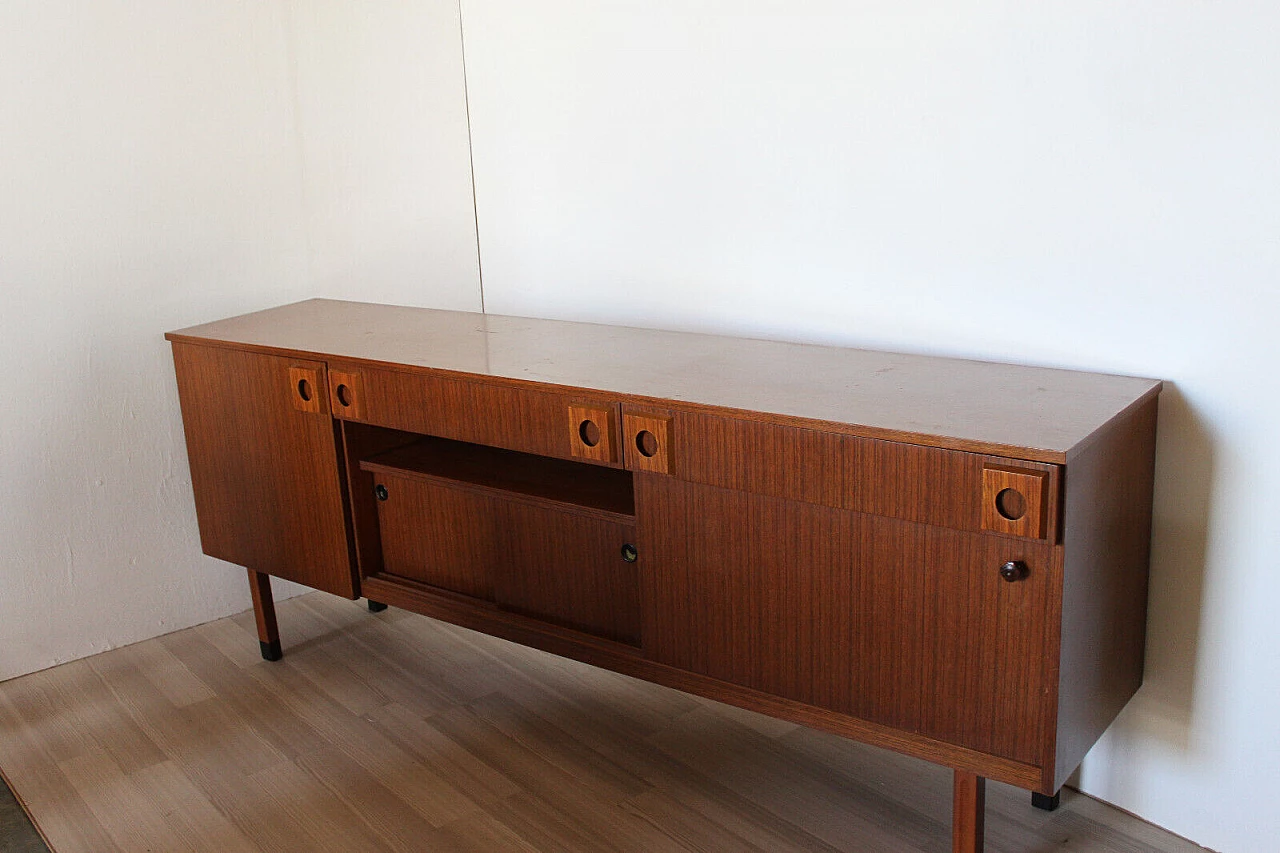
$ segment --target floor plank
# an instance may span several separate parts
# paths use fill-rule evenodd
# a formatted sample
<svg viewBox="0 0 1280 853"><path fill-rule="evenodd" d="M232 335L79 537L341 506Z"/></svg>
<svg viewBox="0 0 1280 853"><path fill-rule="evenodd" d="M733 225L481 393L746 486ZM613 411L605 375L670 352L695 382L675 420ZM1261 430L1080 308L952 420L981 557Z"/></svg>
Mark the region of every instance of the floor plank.
<svg viewBox="0 0 1280 853"><path fill-rule="evenodd" d="M823 733L731 708L395 610L371 615L361 604L314 593L278 605L286 658L277 664L261 661L251 612L0 684L0 767L56 853L147 850L286 851L340 850L367 851L654 853L693 851L709 853L925 853L950 849L950 771ZM988 789L987 846L990 853L1197 853L1203 849L1070 790L1057 813L1034 810L1025 792L992 783Z"/></svg>

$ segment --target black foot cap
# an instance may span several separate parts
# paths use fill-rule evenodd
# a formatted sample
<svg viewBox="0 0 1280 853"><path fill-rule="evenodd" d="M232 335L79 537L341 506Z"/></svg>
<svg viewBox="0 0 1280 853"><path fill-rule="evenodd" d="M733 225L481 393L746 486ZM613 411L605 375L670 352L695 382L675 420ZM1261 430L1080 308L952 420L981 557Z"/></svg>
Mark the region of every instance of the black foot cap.
<svg viewBox="0 0 1280 853"><path fill-rule="evenodd" d="M283 656L279 640L269 643L260 641L261 654L264 660L275 662L281 660Z"/></svg>
<svg viewBox="0 0 1280 853"><path fill-rule="evenodd" d="M1032 795L1032 805L1036 808L1048 811L1054 811L1060 806L1060 791L1051 796L1048 796L1033 792Z"/></svg>
<svg viewBox="0 0 1280 853"><path fill-rule="evenodd" d="M385 611L388 607L388 605L384 603L369 600L367 601L368 611L375 613Z"/></svg>

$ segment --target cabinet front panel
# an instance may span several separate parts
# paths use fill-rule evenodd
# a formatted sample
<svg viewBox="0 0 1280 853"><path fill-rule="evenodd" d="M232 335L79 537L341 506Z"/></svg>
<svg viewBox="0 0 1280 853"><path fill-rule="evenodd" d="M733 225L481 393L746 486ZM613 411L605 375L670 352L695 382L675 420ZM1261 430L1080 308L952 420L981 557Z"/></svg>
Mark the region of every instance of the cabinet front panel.
<svg viewBox="0 0 1280 853"><path fill-rule="evenodd" d="M1039 759L1045 593L1051 547L1003 537L977 535L844 510L685 482L671 477L636 474L638 541L643 556L644 652L657 661L857 717L1032 764ZM1000 578L1000 566L1009 560L1023 560L1031 567L1027 578L1011 583Z"/></svg>
<svg viewBox="0 0 1280 853"><path fill-rule="evenodd" d="M645 609L644 648L646 655L660 662L887 725L914 731L918 726L922 664L924 568L918 543L900 538L900 523L815 505L688 483L659 475L635 475Z"/></svg>
<svg viewBox="0 0 1280 853"><path fill-rule="evenodd" d="M543 392L422 374L358 366L333 364L330 372L344 379L340 384L333 383L331 403L335 417L407 431L552 457L583 460L621 468L616 452L619 417L612 416L596 427L605 434L595 435L591 449L605 447L609 453L587 453L577 424L571 424L571 408L613 410L614 404Z"/></svg>
<svg viewBox="0 0 1280 853"><path fill-rule="evenodd" d="M487 600L493 599L492 573L504 557L501 501L485 495L454 488L446 488L410 478L379 474L374 476L378 496L377 509L382 550L382 572L414 580L453 592Z"/></svg>
<svg viewBox="0 0 1280 853"><path fill-rule="evenodd" d="M424 583L443 590L497 603L505 609L606 638L637 645L640 631L639 583L635 562L623 558L623 547L635 545L634 525L602 519L590 513L567 510L524 497L509 499L466 486L380 473L374 476L382 497L377 502L382 553L382 572Z"/></svg>
<svg viewBox="0 0 1280 853"><path fill-rule="evenodd" d="M324 364L220 348L174 343L173 352L203 551L211 556L343 596L354 598L357 592L343 504L343 492L334 424L324 403Z"/></svg>
<svg viewBox="0 0 1280 853"><path fill-rule="evenodd" d="M719 416L677 412L671 417L670 474L695 482L881 516L975 532L983 530L984 496L984 469L994 457ZM1045 523L1035 529L1034 536L1055 539L1058 478L1056 466L1025 462L1018 463L1047 477Z"/></svg>
<svg viewBox="0 0 1280 853"><path fill-rule="evenodd" d="M945 741L1031 764L1039 764L1051 755L1044 738L1044 691L1051 688L1046 658L1057 612L1051 603L1057 571L1055 547L1001 536L971 535L930 527L922 537L926 570L924 621L924 688L921 732ZM1022 574L1010 582L999 571L1008 562L1021 563Z"/></svg>

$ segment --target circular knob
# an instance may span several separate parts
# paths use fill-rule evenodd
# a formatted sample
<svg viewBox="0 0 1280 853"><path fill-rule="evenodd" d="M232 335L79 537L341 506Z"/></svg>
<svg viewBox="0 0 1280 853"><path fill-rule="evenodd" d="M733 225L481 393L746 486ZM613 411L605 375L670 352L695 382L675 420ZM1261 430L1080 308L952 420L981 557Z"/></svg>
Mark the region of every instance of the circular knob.
<svg viewBox="0 0 1280 853"><path fill-rule="evenodd" d="M1021 561L1009 561L1000 566L1000 574L1003 579L1008 582L1015 582L1025 579L1030 572L1025 562Z"/></svg>
<svg viewBox="0 0 1280 853"><path fill-rule="evenodd" d="M625 562L634 563L638 558L638 552L636 548L633 544L627 543L622 546L621 551L622 558Z"/></svg>
<svg viewBox="0 0 1280 853"><path fill-rule="evenodd" d="M375 486L374 492L376 497L380 501L386 501L389 496L388 488L383 484L380 483Z"/></svg>

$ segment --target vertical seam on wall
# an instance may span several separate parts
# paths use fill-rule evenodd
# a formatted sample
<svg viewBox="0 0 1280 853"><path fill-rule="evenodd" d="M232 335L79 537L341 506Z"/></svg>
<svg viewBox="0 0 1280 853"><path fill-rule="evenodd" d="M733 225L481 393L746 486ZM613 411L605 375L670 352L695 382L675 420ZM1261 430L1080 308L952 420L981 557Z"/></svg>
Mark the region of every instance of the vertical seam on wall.
<svg viewBox="0 0 1280 853"><path fill-rule="evenodd" d="M462 0L457 1L464 93L464 100L468 137L468 149L473 205L473 212L475 231L478 281L479 285L481 314L486 312L482 262L480 248L480 235L476 186L476 174L474 162L474 150L472 134L472 123L469 100L469 85L468 85L464 27L463 22Z"/></svg>
<svg viewBox="0 0 1280 853"><path fill-rule="evenodd" d="M312 215L312 203L308 173L300 91L299 51L296 22L293 13L292 3L282 3L284 33L287 55L287 67L293 116L293 133L297 168L298 190L300 196L305 254L305 284L308 295L314 296L315 280L315 257Z"/></svg>

